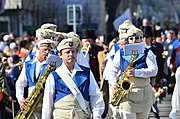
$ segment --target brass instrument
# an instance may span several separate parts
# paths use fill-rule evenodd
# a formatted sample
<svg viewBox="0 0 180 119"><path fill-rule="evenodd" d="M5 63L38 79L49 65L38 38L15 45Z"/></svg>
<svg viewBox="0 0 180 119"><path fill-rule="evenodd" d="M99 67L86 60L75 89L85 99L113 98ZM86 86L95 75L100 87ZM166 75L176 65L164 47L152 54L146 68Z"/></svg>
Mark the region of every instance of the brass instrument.
<svg viewBox="0 0 180 119"><path fill-rule="evenodd" d="M90 43L88 41L87 44L83 46L81 50L84 52L85 52L84 57L85 58L86 58L88 53L90 49Z"/></svg>
<svg viewBox="0 0 180 119"><path fill-rule="evenodd" d="M125 70L123 74L118 81L117 84L118 89L116 91L113 95L111 100L111 104L114 106L118 106L122 98L131 90L132 86L132 84L129 79L131 78L127 76L126 73L128 70L133 68L134 61L138 53L136 52L138 51L132 51L132 57L129 63L129 64Z"/></svg>
<svg viewBox="0 0 180 119"><path fill-rule="evenodd" d="M48 65L46 68L46 69L44 73L40 79L37 83L31 94L30 94L26 100L28 103L27 107L25 108L21 108L18 112L15 118L13 119L29 119L39 103L43 100L44 91L44 87L43 87L46 81L46 80L50 73L56 69L56 67L52 65Z"/></svg>

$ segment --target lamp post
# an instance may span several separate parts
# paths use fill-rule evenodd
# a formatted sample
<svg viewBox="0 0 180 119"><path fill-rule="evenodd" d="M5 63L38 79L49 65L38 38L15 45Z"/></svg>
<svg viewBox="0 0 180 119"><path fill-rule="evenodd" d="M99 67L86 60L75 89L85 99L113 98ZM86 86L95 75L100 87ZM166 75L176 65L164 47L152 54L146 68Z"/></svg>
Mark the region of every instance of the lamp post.
<svg viewBox="0 0 180 119"><path fill-rule="evenodd" d="M19 24L19 7L18 0L17 1L17 34L19 37L19 27L20 29Z"/></svg>

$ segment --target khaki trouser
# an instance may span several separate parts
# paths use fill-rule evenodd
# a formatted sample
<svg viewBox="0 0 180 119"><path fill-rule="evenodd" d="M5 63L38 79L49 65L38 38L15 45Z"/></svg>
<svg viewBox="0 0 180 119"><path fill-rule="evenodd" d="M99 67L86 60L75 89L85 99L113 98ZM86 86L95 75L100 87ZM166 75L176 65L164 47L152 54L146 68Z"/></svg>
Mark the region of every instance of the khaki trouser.
<svg viewBox="0 0 180 119"><path fill-rule="evenodd" d="M148 119L149 114L150 110L150 107L148 110L144 110L144 112L139 113L135 113L126 111L119 108L119 112L121 119Z"/></svg>
<svg viewBox="0 0 180 119"><path fill-rule="evenodd" d="M78 101L75 98L71 93L70 95L66 96L58 101L54 104L55 108L53 112L53 118L56 119L88 119L89 117L89 115L85 113L85 111L81 109L81 108ZM88 102L86 102L87 108L88 106Z"/></svg>
<svg viewBox="0 0 180 119"><path fill-rule="evenodd" d="M111 104L109 104L109 113L108 111L109 115L113 115L111 117L114 119L120 119L120 116L118 112L119 106L114 106ZM109 99L111 103L112 93L112 89L110 85L109 88Z"/></svg>

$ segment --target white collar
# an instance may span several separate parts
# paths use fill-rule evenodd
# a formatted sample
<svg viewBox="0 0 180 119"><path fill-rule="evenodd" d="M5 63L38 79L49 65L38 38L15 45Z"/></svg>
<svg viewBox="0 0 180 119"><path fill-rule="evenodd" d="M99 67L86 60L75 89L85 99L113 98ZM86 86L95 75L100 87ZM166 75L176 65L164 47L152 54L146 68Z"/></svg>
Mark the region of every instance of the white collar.
<svg viewBox="0 0 180 119"><path fill-rule="evenodd" d="M38 57L34 57L34 58L31 64L39 62L40 64L40 61L36 58ZM47 60L46 60L41 63L42 64L47 64Z"/></svg>
<svg viewBox="0 0 180 119"><path fill-rule="evenodd" d="M66 72L72 76L74 76L75 75L77 71L83 71L77 63L75 63L73 71L73 73L70 73L70 72L64 63L61 64L63 65L59 66L66 71Z"/></svg>

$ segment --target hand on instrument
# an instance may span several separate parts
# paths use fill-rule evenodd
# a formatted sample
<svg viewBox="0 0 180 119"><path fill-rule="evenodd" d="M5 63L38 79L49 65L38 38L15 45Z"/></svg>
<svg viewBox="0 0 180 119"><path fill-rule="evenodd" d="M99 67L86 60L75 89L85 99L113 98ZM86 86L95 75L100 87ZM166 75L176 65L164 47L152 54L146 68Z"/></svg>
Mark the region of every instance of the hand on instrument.
<svg viewBox="0 0 180 119"><path fill-rule="evenodd" d="M20 99L22 100L18 100L19 103L21 108L25 108L27 106L27 102L26 102L25 98Z"/></svg>
<svg viewBox="0 0 180 119"><path fill-rule="evenodd" d="M117 89L117 85L113 85L111 86L112 92L112 93L116 93L115 92Z"/></svg>
<svg viewBox="0 0 180 119"><path fill-rule="evenodd" d="M135 74L134 69L129 69L126 73L127 76L130 77L134 76L134 72Z"/></svg>

